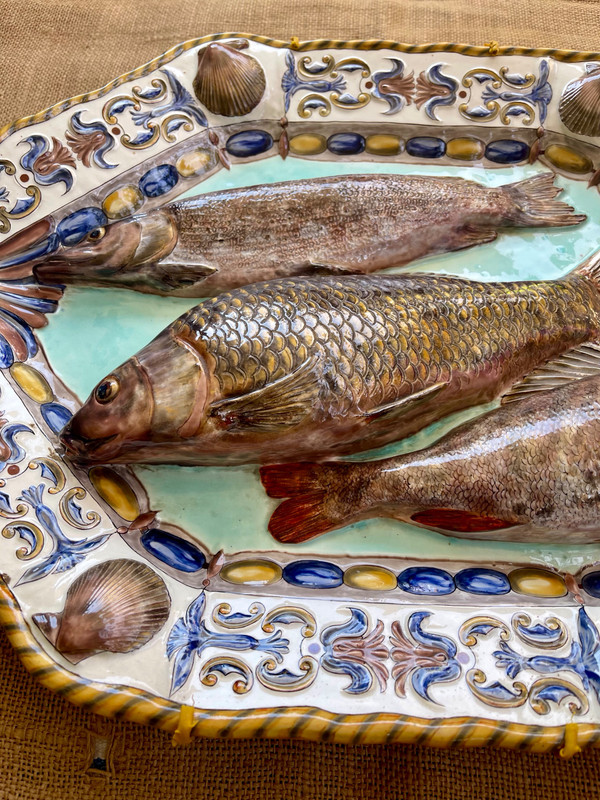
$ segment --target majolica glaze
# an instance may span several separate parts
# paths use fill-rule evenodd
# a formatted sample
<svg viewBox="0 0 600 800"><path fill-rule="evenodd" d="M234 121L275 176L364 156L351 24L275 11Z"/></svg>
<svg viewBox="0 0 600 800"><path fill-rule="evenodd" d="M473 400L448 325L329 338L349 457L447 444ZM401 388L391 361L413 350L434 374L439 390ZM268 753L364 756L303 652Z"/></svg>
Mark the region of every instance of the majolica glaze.
<svg viewBox="0 0 600 800"><path fill-rule="evenodd" d="M154 474L101 465L83 471L56 456L57 433L80 404L56 374L64 372L50 345L64 304L77 296L27 282L22 252L42 263L54 247L72 247L112 221L155 211L220 171L256 160L295 159L307 167L393 165L398 171L460 168L463 179L515 165L496 185L523 180L529 161L591 185L594 196L600 158L594 138L568 128L561 98L592 72L599 54L490 51L484 48L403 47L381 42L353 50L326 42L299 48L254 37L225 36L188 43L104 89L12 125L1 132L0 215L3 280L0 298L2 425L0 514L5 518L0 555L5 581L0 616L30 669L49 684L106 714L118 713L185 733L223 735L248 735L294 729L294 735L370 741L418 740L448 745L455 738L498 741L498 725L513 724L503 743L544 749L566 742L566 753L574 750L572 722L580 723L580 741L593 744L600 734L597 664L600 582L594 553L574 555L568 571L518 557L460 558L430 537L419 559L392 555L394 544L358 550L350 538L312 550L257 549L246 533L244 545L231 546L253 512L249 503L228 528L198 513L191 524L168 510L156 515ZM130 572L149 579L126 596L124 617L118 643L106 634L118 608L104 572ZM251 75L246 93L211 82L212 74ZM47 323L51 368L33 331ZM594 247L567 262L553 249L563 276ZM223 506L243 505L243 497L232 484ZM221 709L219 715L180 713L186 707ZM574 228L565 242L586 241L586 232ZM105 685L118 673L119 695ZM222 544L216 547L209 527L218 529ZM153 487L150 501L142 483ZM451 721L459 707L464 719Z"/></svg>

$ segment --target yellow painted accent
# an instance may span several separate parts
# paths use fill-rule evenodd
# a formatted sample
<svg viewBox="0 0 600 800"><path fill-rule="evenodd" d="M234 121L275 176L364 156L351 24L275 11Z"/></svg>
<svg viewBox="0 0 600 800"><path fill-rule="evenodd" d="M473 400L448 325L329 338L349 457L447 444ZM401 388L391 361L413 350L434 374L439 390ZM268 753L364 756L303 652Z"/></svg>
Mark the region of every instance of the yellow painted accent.
<svg viewBox="0 0 600 800"><path fill-rule="evenodd" d="M177 172L184 177L189 177L199 175L203 173L210 167L213 160L212 153L204 149L198 148L183 154L176 163Z"/></svg>
<svg viewBox="0 0 600 800"><path fill-rule="evenodd" d="M43 375L31 366L20 362L15 362L10 368L10 374L22 390L32 399L39 404L48 402L53 399L53 393L47 381Z"/></svg>
<svg viewBox="0 0 600 800"><path fill-rule="evenodd" d="M322 153L326 150L327 141L324 136L316 134L301 134L292 138L289 143L290 151L296 155L314 155Z"/></svg>
<svg viewBox="0 0 600 800"><path fill-rule="evenodd" d="M545 149L544 154L547 159L555 166L568 172L579 174L585 174L592 171L593 167L592 161L587 157L564 145L552 144Z"/></svg>
<svg viewBox="0 0 600 800"><path fill-rule="evenodd" d="M581 752L581 748L578 743L578 723L568 723L565 725L564 744L559 753L562 758L566 759L570 758L576 754Z"/></svg>
<svg viewBox="0 0 600 800"><path fill-rule="evenodd" d="M102 207L107 216L112 219L120 219L128 216L132 214L142 206L144 202L144 198L140 190L135 185L127 185L114 191L105 198Z"/></svg>
<svg viewBox="0 0 600 800"><path fill-rule="evenodd" d="M252 560L238 561L230 564L223 567L220 573L220 577L227 582L235 584L260 586L275 583L281 579L282 571L280 566L276 563L264 560L254 559Z"/></svg>
<svg viewBox="0 0 600 800"><path fill-rule="evenodd" d="M466 137L459 137L454 139L449 140L446 147L446 155L451 158L468 161L480 160L483 156L485 151L485 144L476 138Z"/></svg>
<svg viewBox="0 0 600 800"><path fill-rule="evenodd" d="M344 574L344 583L351 587L365 590L380 591L388 591L397 588L397 579L394 573L389 570L379 566L357 565L346 570Z"/></svg>
<svg viewBox="0 0 600 800"><path fill-rule="evenodd" d="M234 38L244 38L257 43L280 49L292 49L305 52L314 50L347 49L366 51L390 50L407 53L425 53L452 52L476 58L492 55L512 55L536 57L547 57L570 63L596 60L600 60L600 51L577 51L565 49L535 48L499 46L494 42L487 46L478 46L450 43L410 44L381 39L363 40L333 40L323 39L300 42L297 37L292 37L291 43L268 37L240 32L224 32L186 41L174 47L147 63L114 79L100 89L75 96L65 101L61 101L50 107L0 128L0 142L13 132L47 120L78 104L102 97L124 83L144 76L168 63L190 49L215 41Z"/></svg>
<svg viewBox="0 0 600 800"><path fill-rule="evenodd" d="M182 705L177 726L173 735L172 740L173 746L188 745L191 741L191 735L194 725L194 707L187 705Z"/></svg>
<svg viewBox="0 0 600 800"><path fill-rule="evenodd" d="M397 155L400 151L400 140L398 136L383 134L376 134L366 137L366 152L376 155L388 156Z"/></svg>
<svg viewBox="0 0 600 800"><path fill-rule="evenodd" d="M533 568L521 568L511 572L508 577L513 590L522 594L541 597L561 597L567 594L566 586L564 581L559 575L545 570Z"/></svg>
<svg viewBox="0 0 600 800"><path fill-rule="evenodd" d="M497 41L492 40L492 41L484 43L487 48L488 46L489 56L495 56L499 54L501 49Z"/></svg>
<svg viewBox="0 0 600 800"><path fill-rule="evenodd" d="M93 467L89 473L90 481L100 496L104 500L124 519L128 521L134 521L140 513L140 507L134 492L121 476L108 467Z"/></svg>
<svg viewBox="0 0 600 800"><path fill-rule="evenodd" d="M495 720L464 716L444 719L436 718L428 719L391 713L342 715L307 706L274 708L211 710L197 709L197 723L193 722L195 709L147 693L140 689L124 686L107 688L106 684L82 678L54 662L34 638L10 589L0 579L0 624L5 626L7 635L27 669L35 673L44 670L39 676L40 684L63 693L75 704L92 705L93 711L108 717L154 725L186 741L194 736L249 738L258 735L268 738L286 736L292 729L296 737L316 741L326 738L328 742L377 743L417 743L450 747L459 739L461 747L471 747L486 744L499 728L503 729L500 737L494 740L497 746L544 752L563 746L565 756L588 744L600 745L600 726L590 723L536 727L514 723L509 725ZM531 737L531 730L537 731L535 738Z"/></svg>

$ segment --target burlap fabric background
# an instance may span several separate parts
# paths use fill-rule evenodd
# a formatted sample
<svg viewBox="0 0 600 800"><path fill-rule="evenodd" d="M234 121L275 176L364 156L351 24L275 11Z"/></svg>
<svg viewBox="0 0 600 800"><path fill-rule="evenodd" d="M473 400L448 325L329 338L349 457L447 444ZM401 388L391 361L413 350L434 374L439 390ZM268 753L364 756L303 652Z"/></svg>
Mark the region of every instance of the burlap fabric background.
<svg viewBox="0 0 600 800"><path fill-rule="evenodd" d="M494 800L501 798L563 800L600 797L600 752L586 752L565 763L553 754L536 756L502 751L444 751L398 746L342 746L301 742L196 740L189 747L174 749L167 734L129 724L103 721L37 686L21 666L4 636L0 634L0 800L71 800L75 798L124 798L151 800L206 798L213 800L313 800L360 799ZM0 0L0 123L38 111L63 98L98 87L183 40L224 30L254 32L278 38L389 38L407 42L449 41L482 44L491 40L508 45L600 49L600 5L597 0L468 0L304 0L187 0L116 0L104 3L79 0ZM92 771L94 731L107 741L105 773Z"/></svg>

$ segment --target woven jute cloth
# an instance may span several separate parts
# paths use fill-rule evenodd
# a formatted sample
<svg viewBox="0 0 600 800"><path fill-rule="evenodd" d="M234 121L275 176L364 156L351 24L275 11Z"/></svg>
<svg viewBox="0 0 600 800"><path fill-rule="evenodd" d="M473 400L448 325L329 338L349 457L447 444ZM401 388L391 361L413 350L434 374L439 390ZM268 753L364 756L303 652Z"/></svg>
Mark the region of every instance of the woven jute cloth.
<svg viewBox="0 0 600 800"><path fill-rule="evenodd" d="M537 755L493 750L447 751L401 746L349 746L293 741L244 741L194 740L190 746L173 748L168 734L128 723L107 721L81 710L36 685L20 663L4 636L0 633L0 800L61 800L109 798L240 800L354 800L413 800L482 800L517 799L570 800L600 797L600 752L585 752L566 763L554 754ZM386 38L417 43L437 41L600 50L600 5L597 0L469 0L294 0L293 4L279 0L123 0L102 3L85 0L0 0L0 125L39 110L59 100L98 87L184 40L222 31L258 33L277 38Z"/></svg>

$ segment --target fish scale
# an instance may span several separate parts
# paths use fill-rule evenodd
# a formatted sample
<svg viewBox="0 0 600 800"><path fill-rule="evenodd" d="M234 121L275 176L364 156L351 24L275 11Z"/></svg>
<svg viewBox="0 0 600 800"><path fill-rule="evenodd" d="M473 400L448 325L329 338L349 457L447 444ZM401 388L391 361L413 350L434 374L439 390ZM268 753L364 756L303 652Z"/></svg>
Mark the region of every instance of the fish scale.
<svg viewBox="0 0 600 800"><path fill-rule="evenodd" d="M298 368L312 355L333 365L334 375L331 392L337 395L338 414L346 413L355 403L364 411L409 394L458 372L476 375L482 370L498 368L492 361L498 354L503 360L530 341L542 348L551 344L568 318L572 321L574 343L589 337L590 326L597 327L598 294L587 279L572 279L541 284L533 282L500 284L472 282L444 276L419 275L409 276L286 279L239 289L221 296L217 301L207 300L182 319L193 328L214 360L213 372L223 397L254 391ZM255 356L262 369L247 362L244 370L244 346ZM247 323L254 307L253 327ZM329 406L333 398L323 398Z"/></svg>
<svg viewBox="0 0 600 800"><path fill-rule="evenodd" d="M233 464L281 461L365 451L409 435L452 412L493 400L544 362L583 343L600 340L600 257L597 253L563 280L543 282L486 283L436 275L283 278L243 287L204 301L166 328L158 337L105 379L67 427L62 440L86 460L125 463Z"/></svg>

